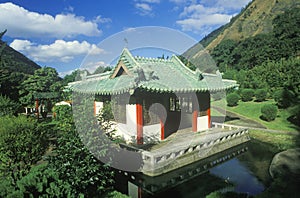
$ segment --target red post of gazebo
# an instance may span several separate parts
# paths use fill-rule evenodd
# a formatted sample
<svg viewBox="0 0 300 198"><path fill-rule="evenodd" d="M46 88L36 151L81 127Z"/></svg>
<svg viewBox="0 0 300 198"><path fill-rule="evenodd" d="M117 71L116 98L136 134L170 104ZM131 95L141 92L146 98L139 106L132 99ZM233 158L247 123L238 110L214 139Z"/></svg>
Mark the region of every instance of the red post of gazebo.
<svg viewBox="0 0 300 198"><path fill-rule="evenodd" d="M38 105L39 101L38 98L36 98L35 103L35 107L36 111L37 119L39 119L39 103Z"/></svg>
<svg viewBox="0 0 300 198"><path fill-rule="evenodd" d="M164 132L164 118L162 118L160 119L161 131L161 140L164 140L165 137Z"/></svg>
<svg viewBox="0 0 300 198"><path fill-rule="evenodd" d="M142 143L143 145L143 109L142 104L138 103L136 105L136 117L137 123L136 121L137 127L137 144L141 145Z"/></svg>
<svg viewBox="0 0 300 198"><path fill-rule="evenodd" d="M207 109L208 123L208 128L211 128L211 113L210 108Z"/></svg>
<svg viewBox="0 0 300 198"><path fill-rule="evenodd" d="M193 132L197 132L197 124L198 114L198 110L195 108L193 111L192 117L193 115L192 120L192 130Z"/></svg>

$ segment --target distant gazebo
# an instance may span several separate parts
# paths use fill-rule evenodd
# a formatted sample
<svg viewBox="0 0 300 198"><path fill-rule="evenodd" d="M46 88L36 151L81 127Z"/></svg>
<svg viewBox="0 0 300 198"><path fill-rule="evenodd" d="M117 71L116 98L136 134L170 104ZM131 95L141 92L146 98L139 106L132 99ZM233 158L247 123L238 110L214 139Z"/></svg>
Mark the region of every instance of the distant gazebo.
<svg viewBox="0 0 300 198"><path fill-rule="evenodd" d="M203 73L199 70L193 71L184 65L175 54L170 59L134 57L126 47L122 52L113 70L102 74L83 77L81 81L70 83L69 87L75 92L95 95L94 108L94 115L98 114L101 108L105 105L105 101L112 101L113 111L115 119L117 134L122 137L127 141L135 140L137 144L144 144L150 140L148 139L163 140L173 133L183 129L190 130L194 132L205 131L211 127L210 99L212 92L224 91L238 86L236 81L228 80L222 80L220 74L211 74Z"/></svg>
<svg viewBox="0 0 300 198"><path fill-rule="evenodd" d="M38 120L40 115L39 109L40 104L41 106L41 102L47 101L55 99L58 99L60 96L61 95L57 92L36 92L33 96L34 101L35 99L35 110L37 118Z"/></svg>

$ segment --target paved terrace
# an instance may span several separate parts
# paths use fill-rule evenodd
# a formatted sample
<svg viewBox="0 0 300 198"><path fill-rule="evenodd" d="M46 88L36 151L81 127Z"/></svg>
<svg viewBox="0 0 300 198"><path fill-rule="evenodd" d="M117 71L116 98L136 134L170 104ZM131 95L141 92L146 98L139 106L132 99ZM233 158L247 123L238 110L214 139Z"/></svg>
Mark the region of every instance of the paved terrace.
<svg viewBox="0 0 300 198"><path fill-rule="evenodd" d="M156 145L151 146L147 149L140 149L139 152L141 152L144 164L142 171L145 175L154 176L160 175L179 168L197 161L208 157L225 150L246 142L250 140L248 133L248 129L244 128L233 128L230 126L214 123L215 127L203 132L193 132L189 129L181 130L173 134L165 140Z"/></svg>

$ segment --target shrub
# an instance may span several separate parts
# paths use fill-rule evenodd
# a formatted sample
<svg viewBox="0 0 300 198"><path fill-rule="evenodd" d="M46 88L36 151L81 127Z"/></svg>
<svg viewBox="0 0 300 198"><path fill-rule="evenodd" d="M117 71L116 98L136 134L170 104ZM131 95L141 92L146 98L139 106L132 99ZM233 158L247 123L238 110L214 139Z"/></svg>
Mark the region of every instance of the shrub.
<svg viewBox="0 0 300 198"><path fill-rule="evenodd" d="M267 91L264 89L257 89L255 92L256 101L261 102L265 100L267 96Z"/></svg>
<svg viewBox="0 0 300 198"><path fill-rule="evenodd" d="M267 121L271 121L275 119L277 115L278 109L276 105L271 104L267 104L261 107L262 118Z"/></svg>
<svg viewBox="0 0 300 198"><path fill-rule="evenodd" d="M17 103L13 101L9 98L5 96L0 95L0 116L11 115L16 115L20 107L21 106Z"/></svg>
<svg viewBox="0 0 300 198"><path fill-rule="evenodd" d="M53 109L53 111L55 115L56 120L60 120L67 119L71 116L72 116L72 108L70 106L66 105L57 105L59 106L54 106Z"/></svg>
<svg viewBox="0 0 300 198"><path fill-rule="evenodd" d="M254 90L252 89L243 89L241 92L241 97L242 101L247 102L247 101L251 101L254 95Z"/></svg>
<svg viewBox="0 0 300 198"><path fill-rule="evenodd" d="M292 116L290 118L291 122L297 125L298 126L300 126L300 104L296 105L290 108L289 111L290 112Z"/></svg>
<svg viewBox="0 0 300 198"><path fill-rule="evenodd" d="M240 98L238 94L234 93L229 93L231 94L228 94L226 98L227 104L229 106L236 106L239 100L239 98Z"/></svg>
<svg viewBox="0 0 300 198"><path fill-rule="evenodd" d="M281 108L286 108L290 106L294 97L294 95L290 90L284 89L280 89L276 91L275 91L273 95L274 99L277 103L277 106Z"/></svg>

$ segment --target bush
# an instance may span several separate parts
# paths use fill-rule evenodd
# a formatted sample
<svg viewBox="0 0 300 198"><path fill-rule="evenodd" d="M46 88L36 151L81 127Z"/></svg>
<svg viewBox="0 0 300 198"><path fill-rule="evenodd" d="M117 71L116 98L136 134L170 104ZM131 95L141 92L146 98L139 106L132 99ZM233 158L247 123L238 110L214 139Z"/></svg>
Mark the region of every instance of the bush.
<svg viewBox="0 0 300 198"><path fill-rule="evenodd" d="M267 91L264 89L258 89L254 92L256 93L254 94L256 98L256 101L261 102L265 100L267 96Z"/></svg>
<svg viewBox="0 0 300 198"><path fill-rule="evenodd" d="M60 120L67 119L72 116L72 108L70 106L66 105L57 105L59 106L55 106L54 105L53 110L56 120Z"/></svg>
<svg viewBox="0 0 300 198"><path fill-rule="evenodd" d="M251 101L254 95L254 90L252 89L243 89L241 92L241 97L242 101L247 102L247 101Z"/></svg>
<svg viewBox="0 0 300 198"><path fill-rule="evenodd" d="M289 107L292 103L293 97L294 99L294 95L290 90L284 89L280 89L276 91L275 91L273 95L274 99L277 103L277 106L280 108L285 108Z"/></svg>
<svg viewBox="0 0 300 198"><path fill-rule="evenodd" d="M263 106L262 106L261 110L262 116L263 119L267 121L271 121L275 119L277 115L278 109L276 105L271 104L267 104Z"/></svg>
<svg viewBox="0 0 300 198"><path fill-rule="evenodd" d="M300 126L300 104L296 105L290 108L289 111L290 112L292 116L289 118L291 122L297 125L298 126Z"/></svg>
<svg viewBox="0 0 300 198"><path fill-rule="evenodd" d="M231 94L228 94L226 98L227 104L229 106L236 106L240 98L238 94L234 93L229 93Z"/></svg>
<svg viewBox="0 0 300 198"><path fill-rule="evenodd" d="M18 110L20 109L20 105L17 103L13 101L9 98L5 96L0 95L0 116L11 115L17 115Z"/></svg>

